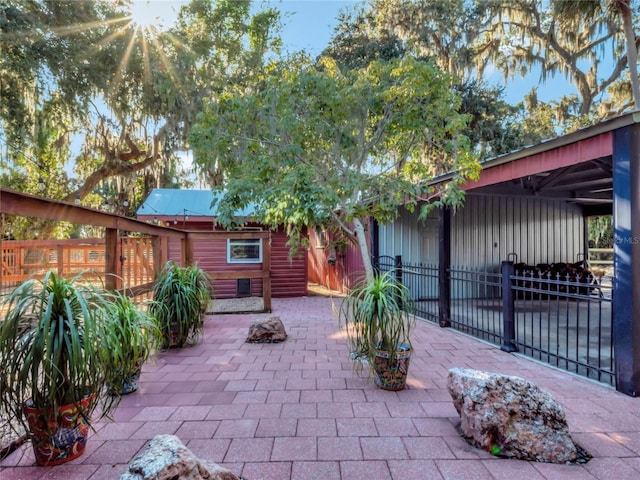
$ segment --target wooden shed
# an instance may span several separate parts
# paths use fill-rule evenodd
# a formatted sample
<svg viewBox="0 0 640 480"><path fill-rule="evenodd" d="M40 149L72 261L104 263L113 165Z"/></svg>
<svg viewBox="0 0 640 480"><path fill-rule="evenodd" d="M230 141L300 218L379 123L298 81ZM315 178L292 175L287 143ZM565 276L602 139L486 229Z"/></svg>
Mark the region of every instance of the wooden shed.
<svg viewBox="0 0 640 480"><path fill-rule="evenodd" d="M286 242L290 239L283 228L272 230L251 220L252 212L250 208L236 213L247 222L244 226L230 231L238 233L238 237L212 238L199 238L193 240L193 258L195 263L206 271L219 273L228 271L231 278L214 280L215 297L219 299L249 296L260 296L262 289L262 278L243 278L238 272L255 270L257 265L265 263L263 241L269 241L271 254L270 261L271 293L273 297L292 297L307 295L307 252L305 248L292 253ZM191 232L230 232L216 222L217 214L214 194L208 190L154 189L136 212L138 219ZM182 246L179 240L169 238L167 255L168 259L180 259ZM261 237L268 231L266 238L251 238L251 232L261 233Z"/></svg>

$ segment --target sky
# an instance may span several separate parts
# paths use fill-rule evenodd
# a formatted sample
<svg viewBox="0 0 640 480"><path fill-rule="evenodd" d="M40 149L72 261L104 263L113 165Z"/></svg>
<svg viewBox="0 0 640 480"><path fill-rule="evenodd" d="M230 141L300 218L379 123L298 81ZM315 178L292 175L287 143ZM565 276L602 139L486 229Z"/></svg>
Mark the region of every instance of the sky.
<svg viewBox="0 0 640 480"><path fill-rule="evenodd" d="M320 54L330 40L337 22L338 13L343 9L350 8L359 4L362 0L264 0L265 5L278 7L281 11L284 26L281 34L286 50L290 52L298 51L303 49L313 56ZM181 4L187 3L189 0L136 0L140 5L140 15L150 15L166 22L171 22ZM532 73L524 79L518 77L509 80L504 93L504 100L511 104L516 104L522 101L524 97L539 80L538 74ZM559 98L563 94L575 93L574 88L561 77L544 86L540 86L538 90L538 98L542 101L548 101ZM488 78L488 83L493 86L503 85L504 81L501 74L497 72ZM253 3L258 9L263 4L257 0Z"/></svg>
<svg viewBox="0 0 640 480"><path fill-rule="evenodd" d="M341 9L353 7L361 2L353 0L284 0L282 1L271 1L267 3L278 7L283 14L284 27L282 33L284 45L292 51L304 49L313 56L319 54L329 42L337 22L337 18Z"/></svg>
<svg viewBox="0 0 640 480"><path fill-rule="evenodd" d="M285 46L290 51L298 51L303 49L312 54L319 54L329 41L337 21L338 14L341 9L356 6L361 0L262 0L256 0L253 4L255 8L260 8L263 3L268 6L275 6L281 10L284 26L282 35ZM134 0L134 6L133 11L134 17L147 17L148 22L160 22L166 26L174 20L175 16L181 5L188 3L188 0Z"/></svg>

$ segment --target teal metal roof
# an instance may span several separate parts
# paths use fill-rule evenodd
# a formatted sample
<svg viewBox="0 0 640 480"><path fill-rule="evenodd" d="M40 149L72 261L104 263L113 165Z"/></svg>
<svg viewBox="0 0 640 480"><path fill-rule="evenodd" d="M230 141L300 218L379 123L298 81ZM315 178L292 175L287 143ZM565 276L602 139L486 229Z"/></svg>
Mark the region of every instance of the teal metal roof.
<svg viewBox="0 0 640 480"><path fill-rule="evenodd" d="M214 195L211 190L192 190L170 189L153 189L147 198L137 210L135 215L157 215L180 216L184 215L195 216L213 217L217 216L217 210L216 206L212 206L214 199L218 199L222 196L219 194ZM250 217L254 213L252 205L234 214L237 216Z"/></svg>

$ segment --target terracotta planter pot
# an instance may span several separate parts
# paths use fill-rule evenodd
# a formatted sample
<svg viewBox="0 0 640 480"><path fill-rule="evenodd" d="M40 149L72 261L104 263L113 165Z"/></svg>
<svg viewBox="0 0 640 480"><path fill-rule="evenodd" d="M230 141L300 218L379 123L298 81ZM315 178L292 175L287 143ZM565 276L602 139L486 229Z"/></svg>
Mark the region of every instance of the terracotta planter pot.
<svg viewBox="0 0 640 480"><path fill-rule="evenodd" d="M45 415L50 419L45 422L42 417L42 412L32 406L29 399L23 408L32 434L32 445L37 465L45 466L54 466L70 461L80 456L84 453L86 442L90 428L86 417L83 413L87 408L95 395L85 398L76 404L64 405L56 412L49 411ZM58 427L54 428L57 422Z"/></svg>
<svg viewBox="0 0 640 480"><path fill-rule="evenodd" d="M378 387L385 390L396 391L404 389L406 385L406 381L412 349L408 344L401 344L393 357L388 351L382 350L376 350L376 353L373 367L376 373L375 382Z"/></svg>

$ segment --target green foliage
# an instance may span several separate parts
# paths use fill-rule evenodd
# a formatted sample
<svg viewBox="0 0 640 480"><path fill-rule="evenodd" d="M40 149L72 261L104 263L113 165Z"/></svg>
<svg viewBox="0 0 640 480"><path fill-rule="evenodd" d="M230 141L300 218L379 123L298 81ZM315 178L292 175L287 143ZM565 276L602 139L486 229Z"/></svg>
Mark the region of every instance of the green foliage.
<svg viewBox="0 0 640 480"><path fill-rule="evenodd" d="M99 419L106 416L117 406L117 399L103 394L112 377L112 365L121 361L126 347L110 352L110 360L106 361L103 349L104 341L111 341L111 331L109 299L79 276L69 280L60 277L49 271L42 280L31 279L24 282L10 293L3 301L4 319L0 327L0 358L2 362L2 372L0 376L0 404L3 410L10 413L24 428L28 429L22 408L25 401L30 398L34 407L43 409L42 418L52 431L57 427L56 422L48 417L51 410L56 411L62 405L77 403L88 394L95 394L83 414L89 419L97 410Z"/></svg>
<svg viewBox="0 0 640 480"><path fill-rule="evenodd" d="M353 289L341 304L339 312L340 321L345 328L352 356L365 358L373 366L376 349L387 351L392 359L400 348L401 344L411 345L410 334L415 322L415 318L412 312L412 304L407 287L397 282L394 276L394 270L374 276L372 281L363 283ZM356 366L361 366L361 362L357 362Z"/></svg>
<svg viewBox="0 0 640 480"><path fill-rule="evenodd" d="M294 58L286 64L274 64L257 89L246 92L230 92L208 103L193 130L191 141L197 167L206 174L220 168L224 173L223 198L218 206L221 222L231 222L235 211L253 202L259 221L274 226L285 224L292 236L299 239L306 227L334 225L340 227L353 239L357 234L348 226L370 216L382 223L395 219L400 205L412 207L435 192L428 184L438 174L453 171L463 172L441 193L443 202L454 199L457 186L478 173L477 163L464 133L469 118L457 112L461 100L450 87L451 79L434 65L407 58L371 63L365 68L352 70L342 69L328 58L315 67L305 58ZM363 238L358 238L359 246L363 249ZM364 262L370 261L363 251Z"/></svg>
<svg viewBox="0 0 640 480"><path fill-rule="evenodd" d="M556 82L559 75L573 83L577 97L577 116L582 117L595 113L593 107L597 99L607 95L607 89L614 82L623 77L627 59L625 55L625 36L620 15L615 14L615 9L601 8L607 2L559 0L547 2L520 0L505 2L501 0L476 0L482 13L481 20L485 27L474 46L476 53L477 65L481 72L486 67L496 68L503 72L505 79L528 75L534 68L540 71L541 83ZM612 55L613 61L606 61L605 55ZM613 5L626 2L609 2Z"/></svg>
<svg viewBox="0 0 640 480"><path fill-rule="evenodd" d="M333 33L332 39L322 54L333 59L340 65L349 68L363 68L373 61L388 61L396 58L400 58L407 53L402 40L392 31L385 28L381 25L379 12L360 6L350 11L342 11L338 18L338 24Z"/></svg>
<svg viewBox="0 0 640 480"><path fill-rule="evenodd" d="M388 60L410 56L423 61L433 60L442 70L451 74L454 87L463 100L458 112L470 115L467 133L471 146L481 159L491 158L557 135L553 125L541 136L536 121L526 122L533 113L521 113L519 106L508 105L503 99L504 86L491 87L488 80L477 76L476 52L472 49L480 33L483 7L479 3L460 0L372 0L364 6L342 13L330 43L323 53L332 58L342 66L362 68L375 60Z"/></svg>
<svg viewBox="0 0 640 480"><path fill-rule="evenodd" d="M92 206L92 196L98 189L113 188L119 201L110 211L123 214L132 214L121 206L125 196L132 208L140 197L146 197L152 186L171 187L175 177L184 181L185 173L178 170L179 158L173 152L187 149L187 135L205 96L214 95L225 86L244 87L260 74L265 56L276 54L281 45L278 37L279 17L276 9L253 10L248 0L196 0L181 5L178 23L166 31L145 31L129 20L129 2L60 0L36 1L17 0L12 2L0 1L0 114L3 149L10 161L2 166L28 176L19 185L22 191L73 202L77 194L84 205ZM72 138L83 143L77 158L70 158L69 146ZM38 176L43 176L47 187L44 191L37 189ZM65 178L71 169L77 179ZM20 157L30 158L29 168ZM57 234L49 229L46 236Z"/></svg>
<svg viewBox="0 0 640 480"><path fill-rule="evenodd" d="M462 83L466 83L476 75L473 51L475 41L481 29L482 7L477 4L481 2L463 0L370 0L368 14L373 20L373 32L383 36L391 32L401 41L406 52L420 59L431 59L444 71L448 72Z"/></svg>
<svg viewBox="0 0 640 480"><path fill-rule="evenodd" d="M613 241L614 237L613 226L613 218L610 214L609 216L600 216L588 217L589 246L592 248L613 248Z"/></svg>
<svg viewBox="0 0 640 480"><path fill-rule="evenodd" d="M519 76L524 77L540 71L539 84L556 84L564 79L575 87L575 94L555 98L548 104L553 110L551 132L544 139L574 130L587 122L591 124L633 108L632 92L638 92L637 83L635 32L639 25L638 6L631 0L594 1L590 0L554 0L546 2L523 0L370 0L364 7L342 16L331 43L326 52L340 61L355 64L391 51L389 37L400 47L396 51L423 59L432 59L439 67L455 76L460 84L466 85L474 78L490 81L485 72L497 69L504 74L504 84ZM536 123L530 122L513 133L536 139L536 133L527 130ZM524 118L536 113L529 109Z"/></svg>
<svg viewBox="0 0 640 480"><path fill-rule="evenodd" d="M120 392L129 380L131 372L138 362L142 363L146 362L152 352L158 348L162 341L162 333L154 316L148 312L152 304L137 306L131 298L120 292L115 291L106 293L105 296L108 301L109 314L104 320L109 333L101 338L102 351L105 356L105 360L110 366L112 377L109 384L111 391Z"/></svg>
<svg viewBox="0 0 640 480"><path fill-rule="evenodd" d="M153 293L154 302L150 306L150 311L157 320L163 336L163 348L176 347L181 348L197 341L202 331L204 314L211 299L212 286L210 280L204 271L196 266L181 267L170 261L165 264L154 282Z"/></svg>

